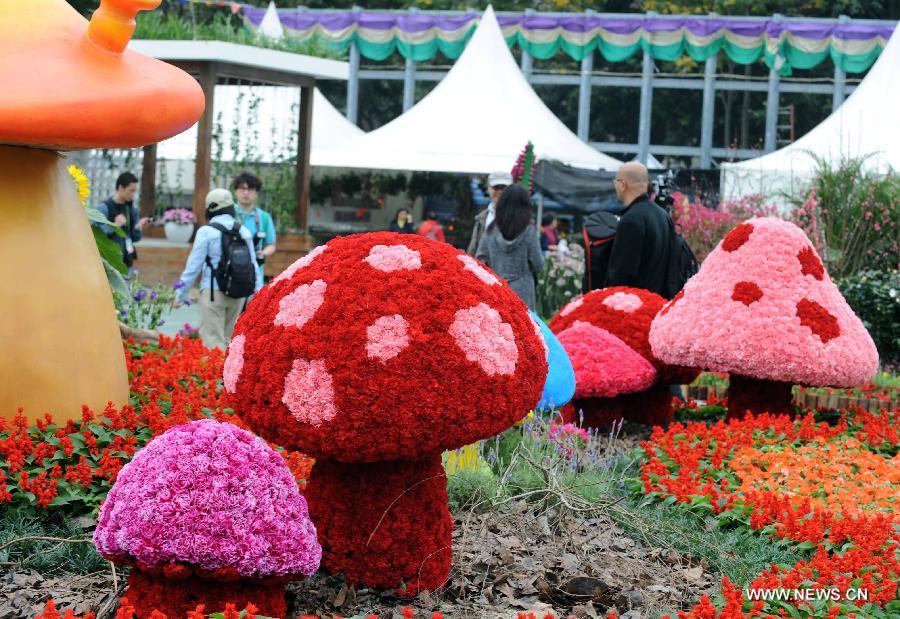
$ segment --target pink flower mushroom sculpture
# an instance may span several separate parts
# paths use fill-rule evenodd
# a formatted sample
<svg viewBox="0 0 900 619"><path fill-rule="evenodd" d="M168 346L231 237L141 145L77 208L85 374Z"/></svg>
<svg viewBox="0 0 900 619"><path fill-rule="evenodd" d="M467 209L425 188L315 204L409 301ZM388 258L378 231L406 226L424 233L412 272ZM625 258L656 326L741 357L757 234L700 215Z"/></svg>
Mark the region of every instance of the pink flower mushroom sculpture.
<svg viewBox="0 0 900 619"><path fill-rule="evenodd" d="M742 417L747 411L792 414L792 385L851 387L864 383L877 372L878 353L870 336L829 277L817 253L803 231L791 223L772 217L750 219L733 229L704 261L700 270L658 314L649 333L654 355L668 363L689 365L730 374L728 417Z"/></svg>
<svg viewBox="0 0 900 619"><path fill-rule="evenodd" d="M544 343L524 304L510 288L479 262L448 245L415 235L372 233L334 239L298 261L257 294L237 324L224 367L224 383L239 416L265 438L317 458L305 492L324 552L323 565L332 573L343 572L349 582L381 588L398 588L404 596L440 587L449 576L452 526L440 453L504 431L527 413L539 401L548 368Z"/></svg>
<svg viewBox="0 0 900 619"><path fill-rule="evenodd" d="M657 313L666 302L664 298L646 290L628 287L612 287L593 291L575 299L561 309L548 324L565 348L574 367L576 376L575 400L562 411L567 421L578 421L577 412L583 413L583 426L595 428L606 428L619 419L651 425L665 425L672 421L673 415L669 385L692 381L700 372L695 369L672 366L662 362L652 354L649 341L650 326Z"/></svg>
<svg viewBox="0 0 900 619"><path fill-rule="evenodd" d="M221 609L225 603L254 604L265 616L284 617L286 610L284 582L311 576L318 568L322 553L305 501L284 459L261 439L231 423L203 420L173 427L147 444L120 472L101 509L93 540L99 553L110 560L132 566L127 594L139 617L149 617L155 608L171 617L183 617L199 604Z"/></svg>

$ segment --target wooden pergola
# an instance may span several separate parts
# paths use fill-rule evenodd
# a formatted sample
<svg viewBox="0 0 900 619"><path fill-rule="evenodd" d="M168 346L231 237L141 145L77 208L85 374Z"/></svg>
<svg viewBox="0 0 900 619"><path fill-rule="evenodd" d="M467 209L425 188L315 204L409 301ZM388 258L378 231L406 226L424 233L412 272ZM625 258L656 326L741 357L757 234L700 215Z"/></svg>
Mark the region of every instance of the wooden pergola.
<svg viewBox="0 0 900 619"><path fill-rule="evenodd" d="M215 86L239 83L245 85L296 87L300 89L300 107L298 127L295 224L298 228L306 231L308 220L313 92L316 78L346 79L349 72L348 64L343 62L242 45L213 41L156 41L145 40L132 42L131 47L137 51L160 59L180 68L197 79L205 94L206 108L198 124L193 211L199 223L205 221L205 197L210 188L213 125L215 114ZM141 192L141 214L151 214L155 206L156 144L144 147L142 178L142 186L149 189Z"/></svg>

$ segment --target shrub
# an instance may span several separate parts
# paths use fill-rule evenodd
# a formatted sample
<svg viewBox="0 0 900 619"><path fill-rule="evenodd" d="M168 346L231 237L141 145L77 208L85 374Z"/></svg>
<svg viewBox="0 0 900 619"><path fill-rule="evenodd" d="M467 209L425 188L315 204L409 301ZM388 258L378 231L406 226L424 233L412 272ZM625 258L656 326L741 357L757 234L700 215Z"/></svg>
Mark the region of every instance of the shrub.
<svg viewBox="0 0 900 619"><path fill-rule="evenodd" d="M775 206L763 205L759 196L752 196L733 201L723 201L715 208L710 207L697 198L692 201L685 195L678 193L674 195L673 218L682 235L696 255L698 261L702 262L726 234L743 221L755 217L771 216L775 214Z"/></svg>
<svg viewBox="0 0 900 619"><path fill-rule="evenodd" d="M836 282L841 292L853 310L860 318L873 339L879 352L883 366L895 366L900 364L900 271L895 270L867 270L844 278Z"/></svg>
<svg viewBox="0 0 900 619"><path fill-rule="evenodd" d="M818 171L809 189L800 196L787 196L794 207L792 218L812 239L832 278L846 277L865 269L882 270L895 268L900 247L898 240L900 232L900 177L893 171L886 174L866 171L865 158L844 160L834 166L823 159L818 159Z"/></svg>
<svg viewBox="0 0 900 619"><path fill-rule="evenodd" d="M568 252L554 251L548 251L544 270L539 274L536 292L536 311L543 318L548 319L571 300L581 294L585 265L584 249L579 245L571 243Z"/></svg>

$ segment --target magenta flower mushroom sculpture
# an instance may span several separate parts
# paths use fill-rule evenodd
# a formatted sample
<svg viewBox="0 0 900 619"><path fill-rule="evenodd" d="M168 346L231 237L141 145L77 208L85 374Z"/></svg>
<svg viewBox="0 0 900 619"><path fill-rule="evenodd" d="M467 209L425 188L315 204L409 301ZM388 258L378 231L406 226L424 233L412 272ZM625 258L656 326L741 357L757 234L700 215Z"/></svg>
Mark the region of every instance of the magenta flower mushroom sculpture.
<svg viewBox="0 0 900 619"><path fill-rule="evenodd" d="M263 616L280 617L286 616L285 582L311 576L318 568L322 553L305 501L284 459L261 439L231 423L203 420L173 427L150 442L122 469L101 510L93 541L100 554L110 560L131 566L127 596L139 618L149 617L155 608L170 617L184 617L199 604L218 609L230 602L240 606L253 603Z"/></svg>
<svg viewBox="0 0 900 619"><path fill-rule="evenodd" d="M792 414L792 385L851 387L868 381L878 369L878 353L870 336L830 278L806 234L795 225L775 217L752 219L734 228L705 260L700 270L659 313L651 325L650 338L653 354L665 362L730 373L728 417L742 417L747 411Z"/></svg>
<svg viewBox="0 0 900 619"><path fill-rule="evenodd" d="M441 453L501 432L525 416L539 400L548 368L543 340L525 305L509 287L479 262L448 245L415 235L372 233L333 239L297 262L258 293L237 323L224 368L224 383L236 411L248 425L268 439L316 458L305 493L323 548L323 564L331 573L343 572L350 583L398 589L406 596L441 586L449 576L452 532Z"/></svg>

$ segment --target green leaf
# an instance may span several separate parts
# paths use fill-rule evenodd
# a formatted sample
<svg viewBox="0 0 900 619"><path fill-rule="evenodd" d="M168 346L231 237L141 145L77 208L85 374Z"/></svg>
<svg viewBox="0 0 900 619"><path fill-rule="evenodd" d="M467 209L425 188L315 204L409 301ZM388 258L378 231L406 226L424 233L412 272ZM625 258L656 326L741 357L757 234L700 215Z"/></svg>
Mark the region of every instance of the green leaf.
<svg viewBox="0 0 900 619"><path fill-rule="evenodd" d="M128 272L122 258L122 250L120 245L116 242L104 235L102 231L95 227L91 227L92 231L100 256L124 276Z"/></svg>
<svg viewBox="0 0 900 619"><path fill-rule="evenodd" d="M125 237L125 233L106 218L101 211L93 207L86 206L85 211L89 221L91 222L110 226L117 235L123 238Z"/></svg>
<svg viewBox="0 0 900 619"><path fill-rule="evenodd" d="M102 261L108 281L113 292L127 298L129 294L128 286L121 273L117 270L105 260Z"/></svg>

